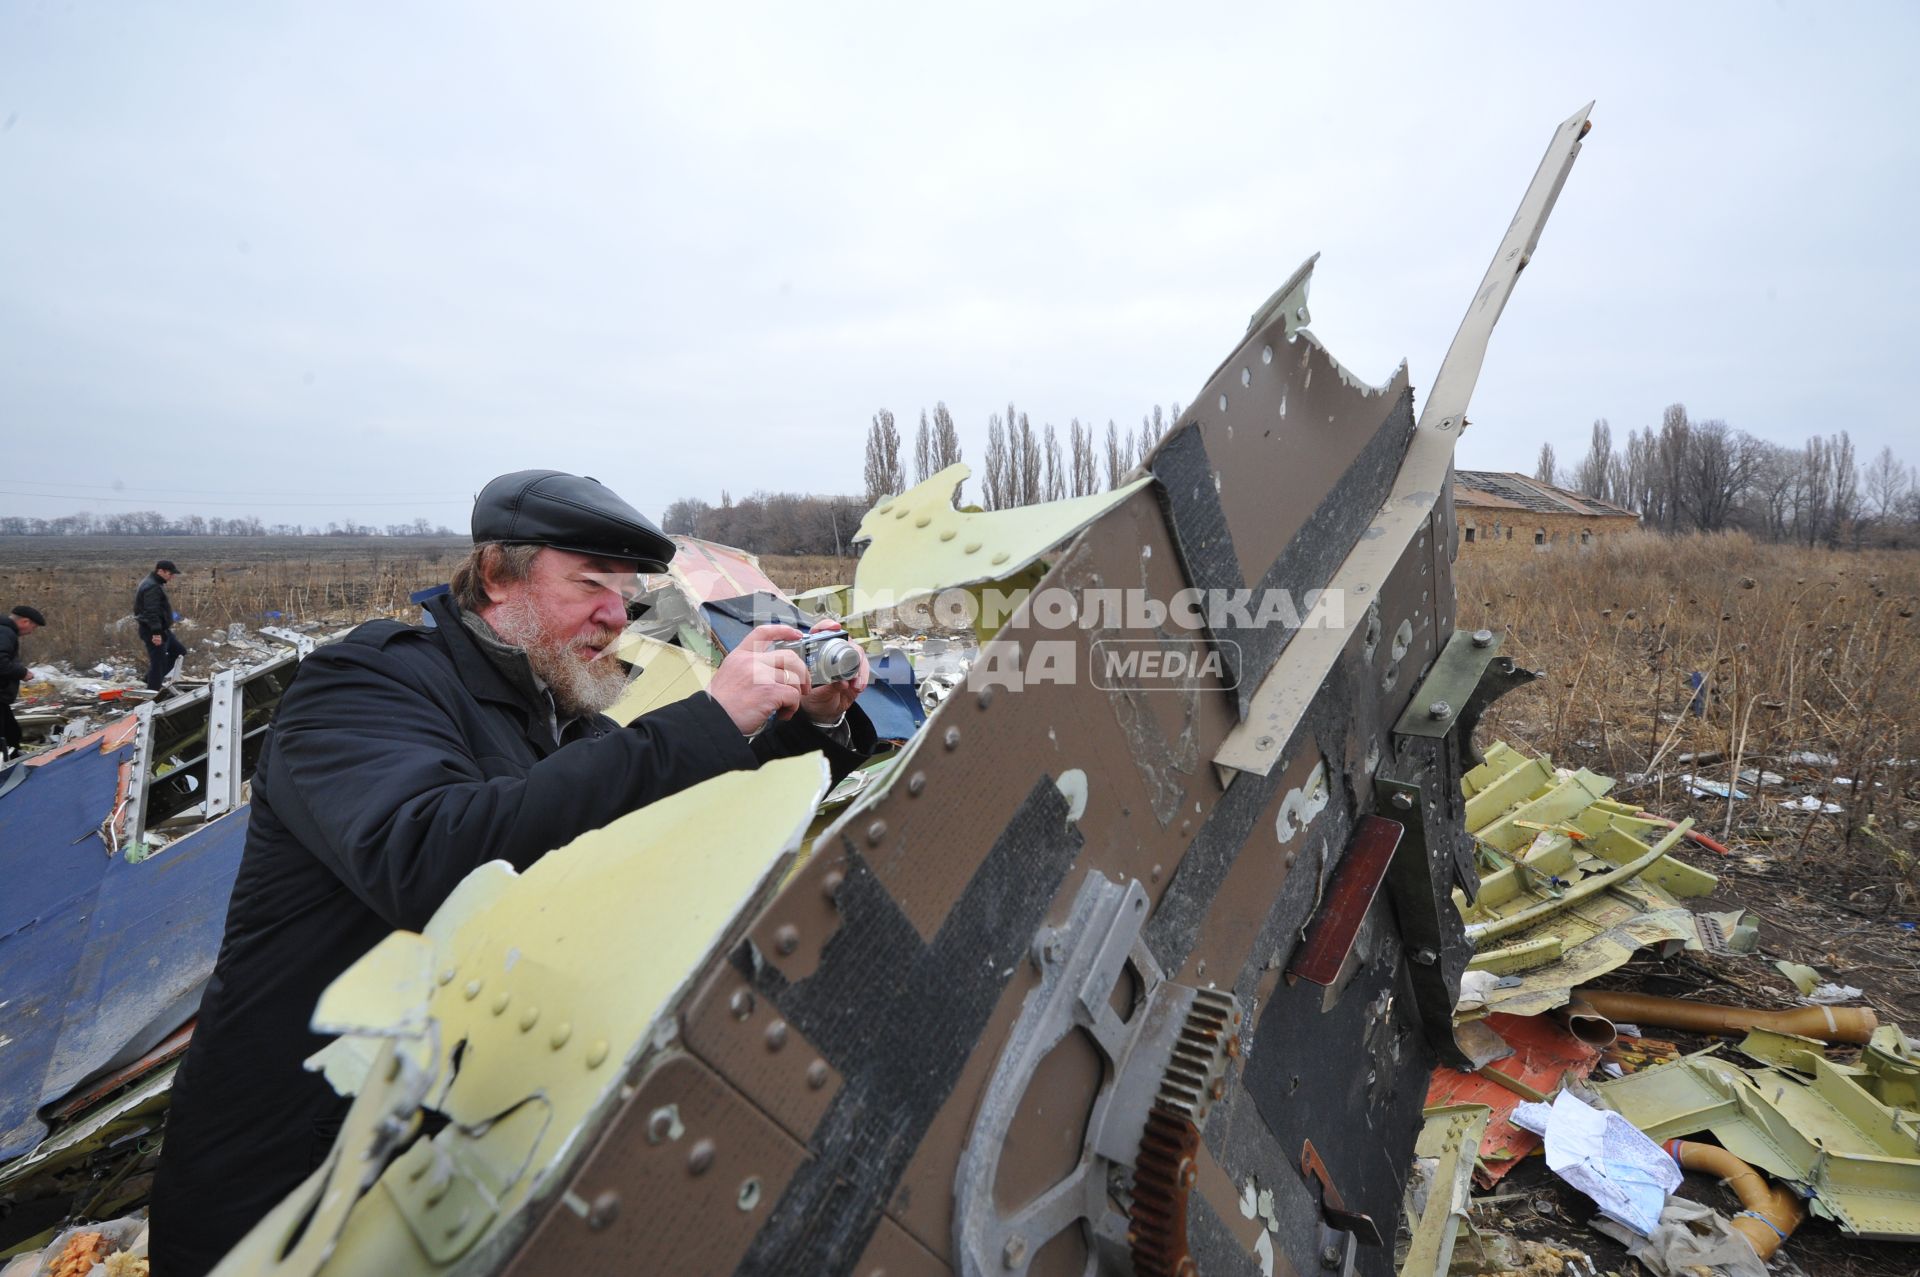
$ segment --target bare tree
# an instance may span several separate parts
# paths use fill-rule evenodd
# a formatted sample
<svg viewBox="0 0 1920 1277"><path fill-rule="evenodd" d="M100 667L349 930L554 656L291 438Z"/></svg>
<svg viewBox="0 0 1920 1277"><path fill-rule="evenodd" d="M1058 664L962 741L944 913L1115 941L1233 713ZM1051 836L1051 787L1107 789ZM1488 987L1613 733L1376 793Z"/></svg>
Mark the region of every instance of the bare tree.
<svg viewBox="0 0 1920 1277"><path fill-rule="evenodd" d="M1013 503L1010 499L1009 464L1010 452L1003 423L998 413L989 417L988 441L983 480L983 497L986 510L998 510L1007 508Z"/></svg>
<svg viewBox="0 0 1920 1277"><path fill-rule="evenodd" d="M1877 522L1888 523L1894 519L1909 486L1909 480L1906 468L1896 459L1890 446L1884 446L1876 458L1866 469L1864 486L1871 513Z"/></svg>
<svg viewBox="0 0 1920 1277"><path fill-rule="evenodd" d="M1048 422L1044 427L1043 453L1044 459L1044 478L1043 491L1044 499L1050 501L1060 500L1065 496L1068 477L1067 469L1063 459L1061 444L1054 427Z"/></svg>
<svg viewBox="0 0 1920 1277"><path fill-rule="evenodd" d="M914 452L914 480L916 484L924 481L937 470L932 464L933 454L932 432L927 412L923 408L916 434Z"/></svg>
<svg viewBox="0 0 1920 1277"><path fill-rule="evenodd" d="M1017 431L1009 430L1010 450L1018 455L1019 460L1017 476L1018 481L1016 505L1030 505L1040 503L1044 484L1042 447L1040 437L1032 430L1028 416L1024 412L1019 414Z"/></svg>
<svg viewBox="0 0 1920 1277"><path fill-rule="evenodd" d="M880 503L885 497L903 491L905 486L900 461L900 438L892 412L883 408L873 417L866 445L864 476L867 499L871 505Z"/></svg>
<svg viewBox="0 0 1920 1277"><path fill-rule="evenodd" d="M1110 490L1118 487L1128 469L1126 440L1119 434L1115 421L1110 419L1106 429L1104 459L1107 487Z"/></svg>
<svg viewBox="0 0 1920 1277"><path fill-rule="evenodd" d="M669 534L698 535L697 529L701 518L711 507L705 502L696 498L682 498L671 503L664 512L662 520L662 530Z"/></svg>
<svg viewBox="0 0 1920 1277"><path fill-rule="evenodd" d="M1855 452L1848 432L1844 430L1830 440L1833 456L1833 518L1834 526L1833 537L1836 541L1843 535L1851 535L1857 547L1858 541L1858 520L1860 512L1859 473Z"/></svg>
<svg viewBox="0 0 1920 1277"><path fill-rule="evenodd" d="M1091 428L1074 417L1069 426L1071 461L1071 495L1076 497L1093 494L1098 491L1099 478L1094 439Z"/></svg>
<svg viewBox="0 0 1920 1277"><path fill-rule="evenodd" d="M1796 537L1811 547L1827 537L1834 524L1833 514L1834 458L1828 440L1815 435L1805 446L1794 494L1796 526Z"/></svg>
<svg viewBox="0 0 1920 1277"><path fill-rule="evenodd" d="M1618 467L1613 448L1610 425L1604 417L1593 422L1589 451L1576 472L1576 484L1579 491L1586 496L1608 501L1615 500L1615 477Z"/></svg>
<svg viewBox="0 0 1920 1277"><path fill-rule="evenodd" d="M957 429L951 415L944 402L937 402L933 415L930 466L930 473L936 473L962 460L962 450Z"/></svg>
<svg viewBox="0 0 1920 1277"><path fill-rule="evenodd" d="M1544 442L1541 447L1537 462L1534 476L1538 481L1548 484L1555 484L1557 480L1557 468L1555 452L1551 442Z"/></svg>
<svg viewBox="0 0 1920 1277"><path fill-rule="evenodd" d="M1792 531L1795 508L1794 494L1800 480L1801 452L1772 444L1756 443L1757 454L1747 492L1747 504L1750 525L1758 528L1763 536L1771 540L1785 540Z"/></svg>
<svg viewBox="0 0 1920 1277"><path fill-rule="evenodd" d="M1754 440L1718 419L1692 423L1686 429L1678 493L1679 503L1696 530L1717 531L1727 527L1734 507L1752 480L1762 455Z"/></svg>

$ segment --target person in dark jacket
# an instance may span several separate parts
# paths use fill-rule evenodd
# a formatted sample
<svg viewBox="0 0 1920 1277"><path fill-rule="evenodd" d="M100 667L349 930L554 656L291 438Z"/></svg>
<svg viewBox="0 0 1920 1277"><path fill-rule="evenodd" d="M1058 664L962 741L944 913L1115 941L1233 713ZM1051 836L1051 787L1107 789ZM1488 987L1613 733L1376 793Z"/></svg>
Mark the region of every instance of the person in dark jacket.
<svg viewBox="0 0 1920 1277"><path fill-rule="evenodd" d="M174 612L164 586L180 572L171 560L161 560L135 591L134 613L143 647L148 657L148 670L144 684L151 691L158 693L175 661L185 656L186 649L172 632Z"/></svg>
<svg viewBox="0 0 1920 1277"><path fill-rule="evenodd" d="M21 728L11 708L20 686L29 676L30 672L20 655L20 638L47 624L43 614L31 606L21 605L13 607L10 614L0 618L0 763L19 751L23 739Z"/></svg>
<svg viewBox="0 0 1920 1277"><path fill-rule="evenodd" d="M852 702L868 677L813 688L798 656L769 644L800 635L788 626L756 627L719 666L707 690L621 726L600 713L625 689L626 673L612 654L642 570L663 571L674 546L643 516L595 481L549 471L504 475L483 489L473 514L474 551L454 576L452 592L428 601L432 628L375 620L307 656L283 699L253 778L250 824L218 958L174 1092L152 1204L154 1271L173 1277L201 1275L327 1156L348 1103L301 1063L328 1042L308 1029L318 996L337 976L394 929L420 930L463 877L480 864L503 859L517 869L634 809L730 770L754 768L767 759L822 749L839 776L870 753L874 732Z"/></svg>

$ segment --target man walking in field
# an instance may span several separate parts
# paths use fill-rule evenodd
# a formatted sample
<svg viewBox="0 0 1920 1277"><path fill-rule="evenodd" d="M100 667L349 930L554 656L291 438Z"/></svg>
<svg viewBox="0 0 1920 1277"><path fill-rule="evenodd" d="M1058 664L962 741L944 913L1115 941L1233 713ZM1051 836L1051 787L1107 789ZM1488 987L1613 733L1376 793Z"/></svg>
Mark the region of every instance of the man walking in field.
<svg viewBox="0 0 1920 1277"><path fill-rule="evenodd" d="M151 691L158 693L175 662L185 656L186 650L172 632L173 610L164 586L180 572L171 560L161 560L139 586L135 594L134 613L143 647L147 654L149 665L144 685Z"/></svg>
<svg viewBox="0 0 1920 1277"><path fill-rule="evenodd" d="M20 656L20 638L45 625L45 618L37 609L26 605L14 606L9 615L0 618L0 762L4 762L19 751L23 738L21 728L11 709L21 684L29 675L30 671Z"/></svg>
<svg viewBox="0 0 1920 1277"><path fill-rule="evenodd" d="M870 753L874 730L852 703L868 679L864 658L855 679L815 687L797 654L770 645L801 635L777 624L753 629L718 667L707 690L621 725L604 715L624 689L628 674L613 653L643 571L664 571L675 547L651 522L597 481L553 471L524 471L495 478L480 494L472 516L473 548L446 593L427 602L432 628L375 620L307 657L283 699L254 776L247 840L218 959L174 1093L153 1200L153 1269L170 1277L198 1277L328 1156L348 1103L301 1063L328 1042L308 1029L318 996L337 976L395 929L419 930L471 869L498 859L520 868L637 808L729 770L756 768L763 760L821 749L840 776Z"/></svg>

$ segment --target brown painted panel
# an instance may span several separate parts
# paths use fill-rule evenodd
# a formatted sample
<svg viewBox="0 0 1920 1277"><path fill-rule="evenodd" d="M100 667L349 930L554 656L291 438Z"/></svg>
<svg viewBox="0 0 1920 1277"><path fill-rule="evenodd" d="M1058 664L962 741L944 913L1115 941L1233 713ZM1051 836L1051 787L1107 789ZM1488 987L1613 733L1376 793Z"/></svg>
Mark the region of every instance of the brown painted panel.
<svg viewBox="0 0 1920 1277"><path fill-rule="evenodd" d="M731 1273L804 1157L803 1149L701 1062L677 1051L659 1058L642 1078L571 1182L568 1198L550 1209L504 1271L510 1277L553 1277L560 1274L647 1271L690 1277ZM674 1135L662 1110L673 1107L681 1129Z"/></svg>
<svg viewBox="0 0 1920 1277"><path fill-rule="evenodd" d="M945 1277L953 1270L895 1224L883 1217L872 1239L851 1271L854 1277Z"/></svg>
<svg viewBox="0 0 1920 1277"><path fill-rule="evenodd" d="M1022 610L988 646L976 667L1045 641L1073 645L1074 682L957 690L923 728L921 738L885 797L850 819L845 831L924 938L930 940L1013 812L1040 776L1078 769L1089 778L1089 799L1080 829L1111 871L1148 881L1155 863L1167 874L1220 789L1209 760L1232 724L1232 705L1223 691L1109 693L1091 682L1090 652L1096 636L1148 643L1189 633L1175 628L1052 629ZM1144 490L1097 524L1098 535L1083 534L1041 582L1040 589L1062 589L1084 601L1088 590L1142 589L1163 602L1187 587L1155 498ZM1068 891L1053 916L1063 917ZM780 912L786 892L766 916Z"/></svg>
<svg viewBox="0 0 1920 1277"><path fill-rule="evenodd" d="M813 844L813 853L797 868L772 901L755 918L748 933L761 959L777 968L788 982L797 982L817 970L821 953L841 925L834 901L840 882L844 879L846 864L841 842L834 838L819 838Z"/></svg>
<svg viewBox="0 0 1920 1277"><path fill-rule="evenodd" d="M1286 338L1284 316L1276 316L1261 332L1251 335L1212 376L1181 419L1198 423L1215 470L1220 499L1247 585L1256 584L1383 424L1408 383L1405 367L1398 368L1382 391L1360 385L1309 335ZM1287 583L1291 589L1316 588L1322 581Z"/></svg>
<svg viewBox="0 0 1920 1277"><path fill-rule="evenodd" d="M1275 955L1253 953L1253 948L1285 881L1298 863L1302 872L1315 875L1321 867L1310 851L1317 838L1311 825L1295 829L1284 844L1277 835L1278 817L1291 792L1302 789L1324 758L1317 742L1308 736L1295 743L1271 800L1253 825L1248 845L1230 869L1201 926L1195 947L1182 971L1168 974L1190 984L1232 987L1248 961L1266 962ZM1339 759L1326 759L1329 803L1345 801L1339 793Z"/></svg>
<svg viewBox="0 0 1920 1277"><path fill-rule="evenodd" d="M785 1021L770 1001L758 995L732 965L721 965L693 997L682 1017L684 1045L781 1125L794 1140L805 1142L841 1085L841 1075L795 1027Z"/></svg>

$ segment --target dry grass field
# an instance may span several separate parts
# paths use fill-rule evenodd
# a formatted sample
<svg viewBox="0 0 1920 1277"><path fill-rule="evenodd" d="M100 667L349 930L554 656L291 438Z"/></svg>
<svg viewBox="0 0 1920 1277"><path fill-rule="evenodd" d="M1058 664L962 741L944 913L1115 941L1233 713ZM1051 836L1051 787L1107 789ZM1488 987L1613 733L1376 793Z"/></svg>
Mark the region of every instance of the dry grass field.
<svg viewBox="0 0 1920 1277"><path fill-rule="evenodd" d="M759 557L762 568L772 580L790 593L797 593L823 586L851 583L857 560L830 556L786 556L764 555Z"/></svg>
<svg viewBox="0 0 1920 1277"><path fill-rule="evenodd" d="M469 545L465 538L256 538L0 537L0 608L28 602L47 614L50 627L27 640L23 652L31 664L63 660L83 670L101 661L145 663L130 618L134 591L156 560L169 557L184 570L167 589L176 610L195 623L179 631L191 654L196 638L239 621L253 628L310 621L333 625L410 611L409 592L444 581Z"/></svg>
<svg viewBox="0 0 1920 1277"><path fill-rule="evenodd" d="M1486 722L1512 743L1623 779L1637 799L1672 815L1691 814L1715 836L1750 836L1803 851L1833 836L1850 851L1877 852L1911 872L1913 798L1920 771L1920 648L1915 613L1920 594L1920 552L1844 552L1762 544L1740 534L1670 540L1647 535L1610 540L1580 553L1464 552L1456 568L1460 626L1504 632L1504 653L1546 677L1497 704ZM1690 794L1684 776L1726 784L1738 771L1761 769L1817 782L1814 796L1843 810L1814 820L1760 801L1742 803Z"/></svg>

